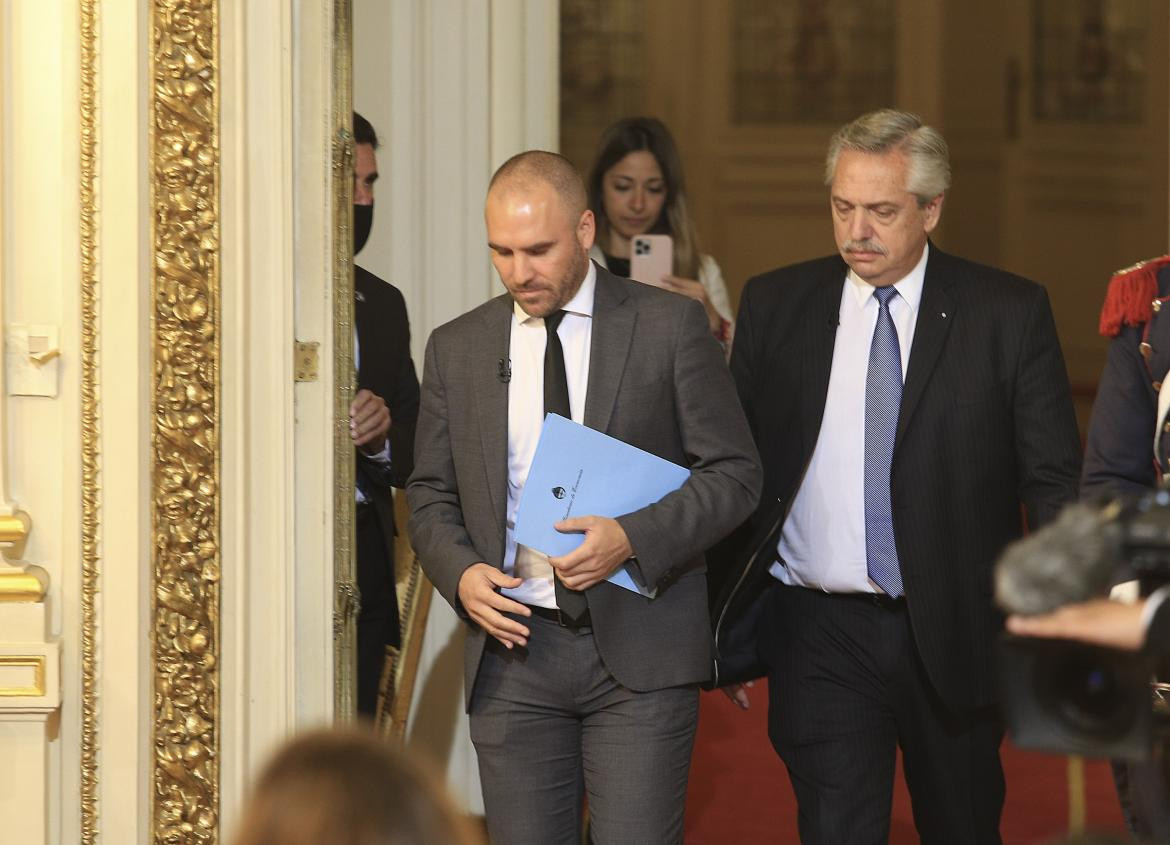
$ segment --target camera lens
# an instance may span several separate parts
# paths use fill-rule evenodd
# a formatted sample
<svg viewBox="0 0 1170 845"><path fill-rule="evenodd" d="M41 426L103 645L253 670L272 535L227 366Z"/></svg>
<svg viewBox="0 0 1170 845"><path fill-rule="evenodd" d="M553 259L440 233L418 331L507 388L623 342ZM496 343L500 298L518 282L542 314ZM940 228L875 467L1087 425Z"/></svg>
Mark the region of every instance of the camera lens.
<svg viewBox="0 0 1170 845"><path fill-rule="evenodd" d="M1104 739L1123 733L1131 723L1135 715L1132 699L1123 694L1124 685L1118 677L1115 667L1099 659L1099 655L1073 652L1055 656L1053 660L1044 662L1039 666L1038 691L1056 720L1066 728L1079 734L1088 734Z"/></svg>

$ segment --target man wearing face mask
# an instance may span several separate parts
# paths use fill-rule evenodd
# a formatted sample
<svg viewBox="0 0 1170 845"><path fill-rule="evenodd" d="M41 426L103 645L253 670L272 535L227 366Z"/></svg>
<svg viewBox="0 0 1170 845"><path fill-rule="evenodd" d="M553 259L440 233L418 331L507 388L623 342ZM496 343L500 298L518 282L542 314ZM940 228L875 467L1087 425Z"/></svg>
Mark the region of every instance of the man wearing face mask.
<svg viewBox="0 0 1170 845"><path fill-rule="evenodd" d="M356 456L356 566L361 605L357 626L357 710L361 715L374 716L387 645L399 646L401 638L394 577L394 521L392 487L403 487L413 468L413 439L419 404L419 386L410 352L409 322L402 292L363 268L354 265L355 365L358 371L358 391L350 408L350 428ZM378 140L372 125L356 111L353 116L354 146L354 255L363 249L372 227L374 199L373 186L378 177L376 155Z"/></svg>

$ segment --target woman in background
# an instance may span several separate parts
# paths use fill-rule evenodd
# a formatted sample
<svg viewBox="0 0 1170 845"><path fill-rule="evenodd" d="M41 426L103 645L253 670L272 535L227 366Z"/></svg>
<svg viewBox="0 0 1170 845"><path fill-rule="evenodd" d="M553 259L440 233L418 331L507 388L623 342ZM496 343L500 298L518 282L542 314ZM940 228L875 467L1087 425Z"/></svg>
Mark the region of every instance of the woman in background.
<svg viewBox="0 0 1170 845"><path fill-rule="evenodd" d="M323 729L293 739L280 750L263 771L246 806L235 845L451 845L478 845L483 841L471 832L467 819L456 812L436 777L366 729Z"/></svg>
<svg viewBox="0 0 1170 845"><path fill-rule="evenodd" d="M590 257L617 275L629 277L632 238L645 234L668 234L673 240L673 273L663 278L662 286L700 301L706 311L713 336L729 347L732 335L732 313L727 290L718 264L711 256L699 254L694 227L689 213L681 161L675 142L665 125L653 117L626 118L609 127L601 137L600 149L587 182L590 206L597 220L597 239Z"/></svg>

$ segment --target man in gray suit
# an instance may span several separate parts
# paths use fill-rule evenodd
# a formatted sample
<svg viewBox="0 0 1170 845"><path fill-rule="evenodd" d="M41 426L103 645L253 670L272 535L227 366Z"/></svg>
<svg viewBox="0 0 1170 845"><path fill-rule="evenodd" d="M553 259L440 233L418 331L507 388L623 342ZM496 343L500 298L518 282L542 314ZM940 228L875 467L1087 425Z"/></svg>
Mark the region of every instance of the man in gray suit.
<svg viewBox="0 0 1170 845"><path fill-rule="evenodd" d="M760 488L759 460L718 345L709 334L703 310L692 300L610 275L587 260L595 229L580 176L562 156L533 150L508 160L491 179L485 211L491 258L508 292L434 331L427 344L413 478L409 479L410 535L429 578L471 628L466 642L465 677L471 734L479 759L489 831L495 843L546 845L579 842L582 795L588 795L594 842L681 843L684 798L697 715L698 683L710 677L712 658L702 552L751 512ZM557 529L586 535L577 551L551 559L514 542L515 514L546 412L551 410L692 470L689 481L659 502L615 519L585 515L558 523ZM652 600L605 581L622 565L652 593Z"/></svg>

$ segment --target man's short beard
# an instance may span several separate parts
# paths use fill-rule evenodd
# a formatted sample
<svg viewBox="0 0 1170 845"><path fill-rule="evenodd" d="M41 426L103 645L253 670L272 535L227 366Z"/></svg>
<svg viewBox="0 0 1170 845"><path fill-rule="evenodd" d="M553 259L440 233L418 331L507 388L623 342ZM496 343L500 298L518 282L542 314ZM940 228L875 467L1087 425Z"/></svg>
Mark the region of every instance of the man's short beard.
<svg viewBox="0 0 1170 845"><path fill-rule="evenodd" d="M551 309L550 314L562 309L578 292L588 272L590 260L586 251L582 250L578 253L578 258L569 269L561 280L564 284L559 288L566 293L564 301L558 303Z"/></svg>

